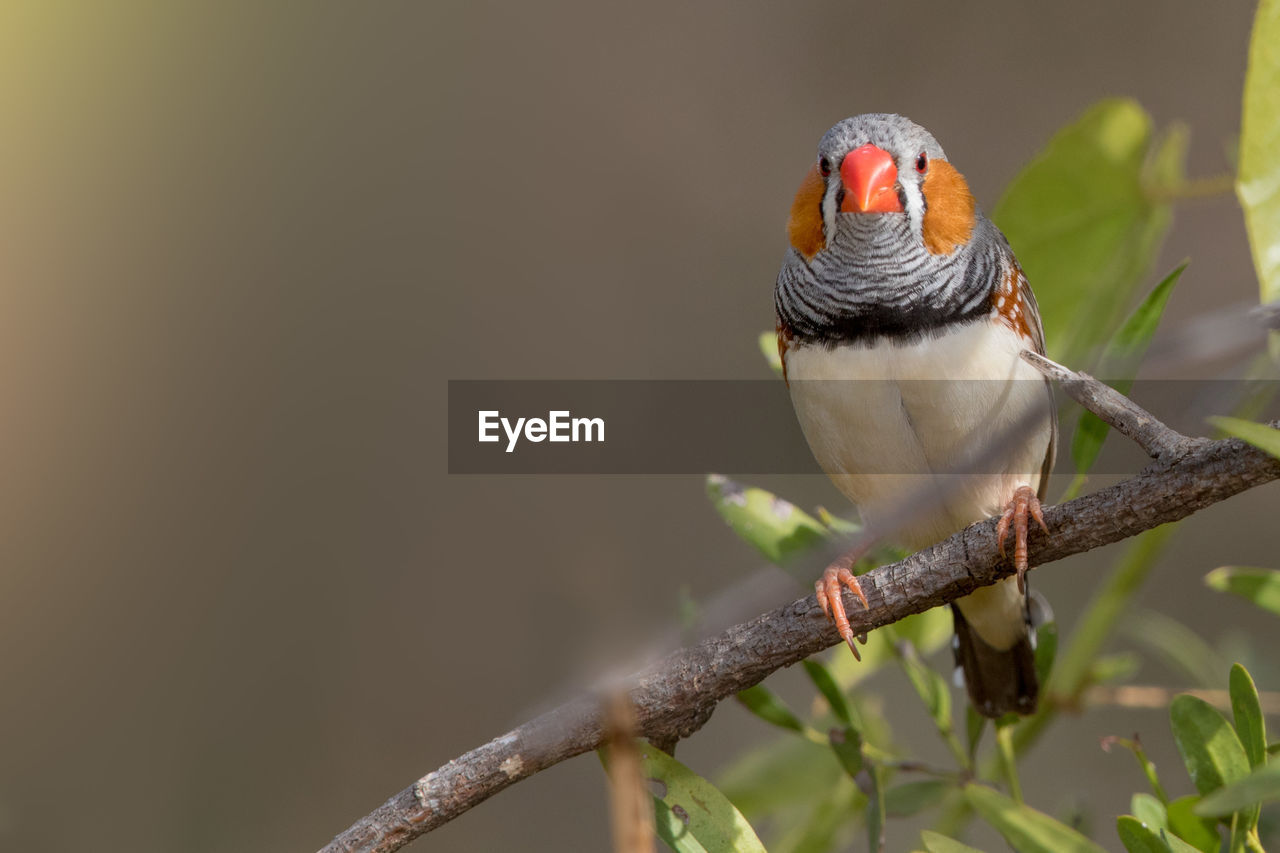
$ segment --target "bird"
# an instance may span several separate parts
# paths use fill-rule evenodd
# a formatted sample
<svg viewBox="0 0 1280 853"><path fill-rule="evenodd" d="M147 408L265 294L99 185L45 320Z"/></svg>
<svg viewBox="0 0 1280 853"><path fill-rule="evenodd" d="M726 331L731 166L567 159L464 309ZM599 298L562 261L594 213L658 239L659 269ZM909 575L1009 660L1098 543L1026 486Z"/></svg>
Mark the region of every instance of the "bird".
<svg viewBox="0 0 1280 853"><path fill-rule="evenodd" d="M819 466L858 509L864 524L893 526L897 543L914 551L934 544L974 522L997 515L1000 554L1012 533L1014 575L953 601L956 664L973 707L986 717L1034 713L1038 694L1027 570L1027 540L1032 520L1046 531L1042 506L1056 448L1056 418L1049 383L1019 356L1024 350L1045 354L1044 332L1034 294L1005 236L978 208L968 184L927 129L898 114L870 113L841 120L827 131L794 199L787 226L788 245L775 286L776 330L783 372L801 429ZM818 602L854 654L858 655L841 592L846 587L868 606L848 554L829 565L815 585ZM919 504L907 519L892 517L894 507L908 497ZM963 469L994 442L976 471Z"/></svg>

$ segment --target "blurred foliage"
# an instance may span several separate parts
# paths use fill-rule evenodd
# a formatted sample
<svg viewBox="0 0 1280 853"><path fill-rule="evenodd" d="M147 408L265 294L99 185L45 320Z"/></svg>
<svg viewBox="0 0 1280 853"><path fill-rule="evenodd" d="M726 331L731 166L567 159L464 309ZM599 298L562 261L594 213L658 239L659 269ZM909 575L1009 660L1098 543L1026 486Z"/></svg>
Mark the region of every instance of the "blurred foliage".
<svg viewBox="0 0 1280 853"><path fill-rule="evenodd" d="M1161 614L1133 611L1135 597L1178 531L1166 524L1130 541L1070 632L1051 621L1037 627L1037 667L1043 686L1039 712L1029 718L999 720L983 746L987 720L953 706L948 664L934 659L950 638L951 619L945 608L936 608L871 633L860 664L842 649L804 663L814 694L807 708L796 708L763 683L740 693L740 705L776 731L776 737L737 759L713 785L665 755L647 752L666 793L656 800L660 835L676 850L764 850L751 827L759 827L771 853L822 853L850 846L882 849L893 820L926 815L934 822L913 847L937 853L973 851L962 840L972 819L982 819L1018 851L1097 851L1120 844L1128 851L1261 851L1267 828L1260 804L1280 799L1280 744L1268 743L1261 701L1249 671L1201 639L1189 628ZM1259 8L1245 87L1238 176L1188 180L1183 169L1189 133L1179 124L1158 132L1142 107L1126 98L1102 101L1057 133L1013 181L992 214L1014 248L1039 300L1051 357L1098 373L1126 393L1175 287L1187 268L1185 262L1140 295L1179 200L1237 187L1265 302L1280 298L1280 112L1280 0L1265 0ZM1016 763L1064 711L1087 710L1091 687L1132 677L1139 658L1105 651L1119 629L1196 688L1220 688L1227 677L1231 714L1225 715L1197 695L1179 694L1168 705L1170 730L1196 794L1172 799L1138 738L1107 738L1103 748L1122 747L1134 755L1148 790L1134 793L1110 838L1092 840L1088 822L1064 821L1022 801ZM796 561L859 531L857 526L819 509L811 514L762 489L713 476L706 485L714 508L736 533L776 564L795 569L799 580L814 567ZM904 709L887 714L880 696L865 686L869 677L897 671L919 698L918 714L929 722L950 758L949 766L932 766L913 757L919 745L898 742L893 731ZM1280 571L1224 566L1207 574L1206 583L1280 615ZM1079 419L1070 451L1078 474L1070 493L1080 489L1107 436L1107 427L1085 412ZM1225 417L1212 419L1216 427L1280 456L1280 432L1265 424ZM773 332L765 332L758 344L774 370L780 371ZM858 572L900 557L902 552L883 549L859 563Z"/></svg>
<svg viewBox="0 0 1280 853"><path fill-rule="evenodd" d="M1260 286L1260 299L1263 303L1280 300L1280 207L1280 193L1277 189L1280 175L1280 88L1280 0L1262 0L1256 14L1249 52L1247 76L1245 80L1236 190L1244 215Z"/></svg>
<svg viewBox="0 0 1280 853"><path fill-rule="evenodd" d="M1103 351L1097 372L1122 394L1128 394L1138 367L1156 330L1173 288L1188 265L1184 261L1163 279L1142 301L1116 332ZM1106 423L1089 411L1082 409L1072 438L1071 457L1077 475L1064 500L1076 496L1098 456L1110 428Z"/></svg>
<svg viewBox="0 0 1280 853"><path fill-rule="evenodd" d="M1280 431L1265 424L1257 423L1233 417L1220 416L1209 419L1213 424L1227 434L1241 439L1263 450L1273 456L1280 458Z"/></svg>
<svg viewBox="0 0 1280 853"><path fill-rule="evenodd" d="M1216 590L1230 592L1243 597L1271 612L1280 615L1280 571L1269 569L1227 566L1217 568L1208 574L1205 579L1207 585Z"/></svg>
<svg viewBox="0 0 1280 853"><path fill-rule="evenodd" d="M1182 178L1187 133L1177 128L1157 140L1149 115L1133 100L1115 99L1098 103L1052 138L1042 153L1015 178L992 212L992 218L1007 236L1037 297L1050 358L1089 369L1093 364L1085 363L1113 333L1135 290L1150 267L1171 221L1169 196Z"/></svg>
<svg viewBox="0 0 1280 853"><path fill-rule="evenodd" d="M707 480L707 492L715 509L740 538L749 543L774 564L785 565L794 557L812 549L830 535L830 529L791 503L765 490L743 485L719 475L710 475Z"/></svg>
<svg viewBox="0 0 1280 853"><path fill-rule="evenodd" d="M658 836L678 853L764 853L765 849L752 828L742 815L716 787L667 754L647 744L642 744L643 774L657 790L654 795L655 819Z"/></svg>

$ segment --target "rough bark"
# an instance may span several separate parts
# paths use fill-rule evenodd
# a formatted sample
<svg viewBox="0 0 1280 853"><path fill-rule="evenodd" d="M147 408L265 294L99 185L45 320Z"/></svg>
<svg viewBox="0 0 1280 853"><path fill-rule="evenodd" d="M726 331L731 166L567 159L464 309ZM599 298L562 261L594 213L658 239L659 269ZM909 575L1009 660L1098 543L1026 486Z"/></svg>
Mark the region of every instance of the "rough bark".
<svg viewBox="0 0 1280 853"><path fill-rule="evenodd" d="M1241 441L1187 438L1173 431L1131 401L1084 374L1074 373L1042 358L1027 359L1062 384L1067 393L1144 448L1155 461L1132 479L1044 511L1051 537L1033 527L1029 542L1031 565L1040 565L1109 544L1182 518L1243 491L1280 478L1280 461ZM673 743L702 727L719 701L759 682L773 672L841 642L832 624L824 617L814 597L810 595L731 628L695 646L679 650L629 680L637 731L654 742ZM391 851L449 821L508 786L561 761L599 747L604 740L600 697L586 696L528 722L424 776L335 838L323 851ZM937 545L859 577L870 606L866 610L849 595L846 604L854 632L862 633L956 599L1012 574L1012 565L997 553L994 518L967 527Z"/></svg>

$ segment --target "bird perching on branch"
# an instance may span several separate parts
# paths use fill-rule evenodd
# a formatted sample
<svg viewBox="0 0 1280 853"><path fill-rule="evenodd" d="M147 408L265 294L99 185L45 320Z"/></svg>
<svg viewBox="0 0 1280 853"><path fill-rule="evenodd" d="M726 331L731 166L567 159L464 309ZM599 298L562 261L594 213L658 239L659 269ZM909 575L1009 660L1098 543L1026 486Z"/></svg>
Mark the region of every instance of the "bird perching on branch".
<svg viewBox="0 0 1280 853"><path fill-rule="evenodd" d="M892 524L897 542L912 551L924 548L981 519L1000 514L999 544L1012 532L1015 576L953 602L956 657L974 708L988 717L1034 712L1038 694L1026 574L1029 522L1043 523L1040 504L1054 459L1056 425L1048 383L1019 354L1046 351L1036 300L1005 237L977 208L967 183L929 131L896 114L866 114L840 121L821 138L816 158L795 197L788 225L789 244L775 288L779 353L801 427L819 464L871 526L884 519L908 492L927 501L907 522ZM830 565L816 584L818 601L857 655L841 592L846 587L867 604L851 565L861 554L853 551ZM1023 423L977 470L963 470L987 441ZM936 492L920 486L938 480Z"/></svg>

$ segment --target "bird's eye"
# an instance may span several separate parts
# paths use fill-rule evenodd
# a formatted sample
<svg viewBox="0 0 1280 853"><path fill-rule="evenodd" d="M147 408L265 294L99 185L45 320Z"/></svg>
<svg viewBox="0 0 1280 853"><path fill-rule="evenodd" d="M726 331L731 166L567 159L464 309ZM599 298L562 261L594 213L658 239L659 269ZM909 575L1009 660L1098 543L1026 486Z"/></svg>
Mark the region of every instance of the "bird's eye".
<svg viewBox="0 0 1280 853"><path fill-rule="evenodd" d="M828 159L824 157L820 158L818 166L821 173L824 177L831 175L831 165Z"/></svg>
<svg viewBox="0 0 1280 853"><path fill-rule="evenodd" d="M917 156L915 167L918 173L924 174L926 172L928 165L928 159L926 153L922 153Z"/></svg>

